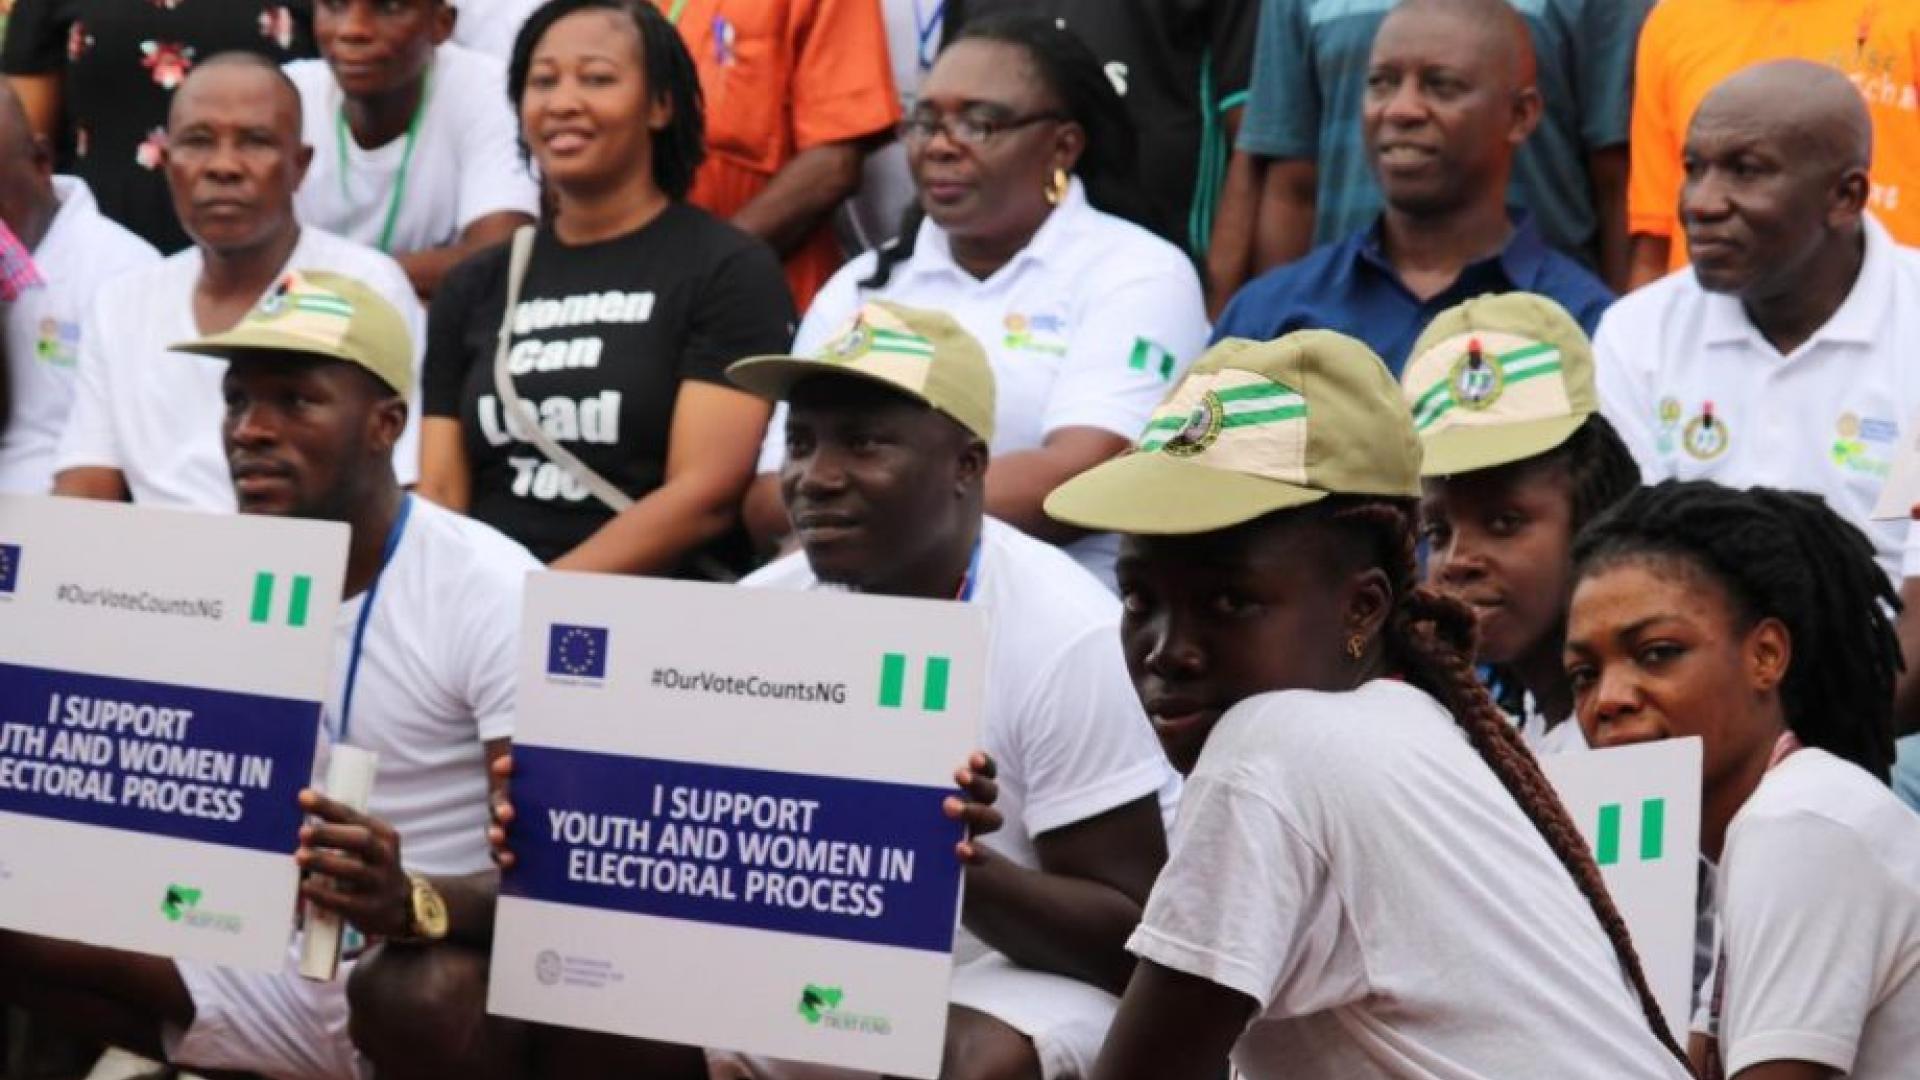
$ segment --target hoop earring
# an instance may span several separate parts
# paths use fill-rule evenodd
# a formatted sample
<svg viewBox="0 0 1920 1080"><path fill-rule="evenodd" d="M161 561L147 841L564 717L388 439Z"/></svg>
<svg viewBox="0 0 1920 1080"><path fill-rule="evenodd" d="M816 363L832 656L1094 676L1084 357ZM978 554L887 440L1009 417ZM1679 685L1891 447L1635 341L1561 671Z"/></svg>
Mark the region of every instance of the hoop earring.
<svg viewBox="0 0 1920 1080"><path fill-rule="evenodd" d="M1069 179L1065 169L1055 168L1050 181L1043 189L1044 196L1049 205L1058 206L1064 199L1069 189Z"/></svg>
<svg viewBox="0 0 1920 1080"><path fill-rule="evenodd" d="M1365 648L1365 639L1363 635L1356 633L1349 636L1346 642L1345 649L1346 655L1349 660L1358 662L1363 657Z"/></svg>

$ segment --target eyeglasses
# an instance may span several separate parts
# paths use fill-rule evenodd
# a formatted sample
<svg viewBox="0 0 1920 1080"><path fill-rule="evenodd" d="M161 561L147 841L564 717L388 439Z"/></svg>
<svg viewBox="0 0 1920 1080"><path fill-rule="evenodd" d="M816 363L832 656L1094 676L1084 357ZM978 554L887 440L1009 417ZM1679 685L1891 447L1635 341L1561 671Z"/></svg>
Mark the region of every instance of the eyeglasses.
<svg viewBox="0 0 1920 1080"><path fill-rule="evenodd" d="M1026 116L1004 117L981 111L968 111L955 114L919 113L909 116L900 123L897 130L898 137L909 147L918 148L931 141L936 134L944 132L950 140L961 146L974 149L987 146L998 134L1046 121L1066 121L1068 117L1053 111L1037 112Z"/></svg>

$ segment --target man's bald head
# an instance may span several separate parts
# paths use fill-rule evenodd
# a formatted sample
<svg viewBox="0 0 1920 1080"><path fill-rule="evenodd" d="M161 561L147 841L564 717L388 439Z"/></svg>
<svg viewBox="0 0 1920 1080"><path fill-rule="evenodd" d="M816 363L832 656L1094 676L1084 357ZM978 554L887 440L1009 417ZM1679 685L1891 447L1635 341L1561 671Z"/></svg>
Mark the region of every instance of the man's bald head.
<svg viewBox="0 0 1920 1080"><path fill-rule="evenodd" d="M1484 46L1480 53L1487 63L1487 73L1498 78L1505 89L1515 91L1534 86L1537 78L1537 64L1530 33L1523 18L1508 0L1403 0L1388 15L1381 28L1383 33L1388 22L1412 16L1457 20L1476 29Z"/></svg>
<svg viewBox="0 0 1920 1080"><path fill-rule="evenodd" d="M1844 295L1861 260L1864 209L1871 189L1872 126L1866 103L1845 75L1821 64L1792 60L1763 63L1743 70L1716 86L1696 109L1686 137L1679 209L1697 279L1707 290L1739 296L1752 313L1818 293Z"/></svg>
<svg viewBox="0 0 1920 1080"><path fill-rule="evenodd" d="M297 87L277 63L259 54L243 51L230 51L216 54L194 66L176 90L169 111L169 130L179 125L182 107L191 107L200 87L209 82L242 79L257 80L261 91L272 95L275 105L276 122L285 122L290 139L298 143L303 133L301 98Z"/></svg>

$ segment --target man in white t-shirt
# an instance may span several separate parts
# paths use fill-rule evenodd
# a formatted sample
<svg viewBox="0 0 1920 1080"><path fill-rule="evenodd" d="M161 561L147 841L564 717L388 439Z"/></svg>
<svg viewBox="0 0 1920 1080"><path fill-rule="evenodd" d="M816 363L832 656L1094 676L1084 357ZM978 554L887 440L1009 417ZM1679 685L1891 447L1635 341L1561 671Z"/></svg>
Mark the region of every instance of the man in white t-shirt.
<svg viewBox="0 0 1920 1080"><path fill-rule="evenodd" d="M102 214L84 180L52 174L53 155L45 141L35 137L18 100L9 87L0 82L0 219L30 251L44 286L29 290L3 308L6 368L3 375L10 401L0 420L0 492L43 493L51 488L53 455L71 404L82 312L103 283L124 272L157 261L158 255L149 244Z"/></svg>
<svg viewBox="0 0 1920 1080"><path fill-rule="evenodd" d="M448 0L342 0L315 5L313 32L322 58L296 61L284 68L301 94L305 137L315 154L294 201L300 221L394 255L421 296L429 296L445 273L470 253L504 241L539 212L539 192L520 153L517 122L507 98L504 66L500 61L447 42L456 20Z"/></svg>
<svg viewBox="0 0 1920 1080"><path fill-rule="evenodd" d="M1881 568L1902 586L1901 636L1908 663L1897 698L1903 731L1920 730L1920 528L1870 518L1908 425L1920 414L1920 367L1910 352L1920 337L1920 253L1900 246L1864 209L1870 189L1871 119L1857 89L1840 72L1806 61L1780 61L1754 66L1720 84L1697 108L1687 136L1688 173L1679 204L1693 265L1620 299L1603 317L1594 341L1601 407L1639 463L1645 481L1707 479L1735 487L1762 485L1817 493L1873 541ZM1906 741L1910 761L1920 744Z"/></svg>
<svg viewBox="0 0 1920 1080"><path fill-rule="evenodd" d="M55 493L168 507L231 512L237 505L219 441L221 362L177 354L168 344L231 328L292 270L329 270L365 282L395 306L408 326L417 368L425 315L400 267L385 255L296 222L292 197L312 153L301 144L299 95L277 66L250 53L226 53L199 63L174 94L169 121L166 168L177 214L195 245L125 277L97 296L81 321L75 396L53 465ZM394 456L401 483L412 484L418 473L417 422L411 418Z"/></svg>
<svg viewBox="0 0 1920 1080"><path fill-rule="evenodd" d="M980 745L998 763L1005 828L981 841L989 857L968 868L943 1078L1018 1075L1077 1077L1090 1070L1132 966L1122 949L1165 853L1164 819L1178 786L1132 690L1117 640L1118 604L1106 588L1062 551L984 515L984 483L994 422L994 376L978 342L947 315L870 301L851 328L823 345L817 359L756 358L734 364L728 376L745 388L788 404L781 483L802 550L746 578L746 585L777 588L837 587L890 595L962 599L990 612L989 696ZM844 1072L728 1056L720 1074L772 1077L841 1076Z"/></svg>
<svg viewBox="0 0 1920 1080"><path fill-rule="evenodd" d="M321 819L303 832L298 863L315 873L301 888L307 898L342 912L367 936L430 939L445 930L444 914L473 902L466 883L487 869L488 762L505 753L512 731L520 593L537 560L504 535L401 491L392 466L413 377L409 327L391 305L362 283L326 272L296 272L233 329L183 346L181 350L226 358L224 441L242 512L346 521L352 527L342 605L336 620L333 681L323 712L322 751L340 741L380 755L369 813L393 825L378 825L306 791L302 805ZM312 982L297 975L294 955L280 974L252 973L0 933L0 991L150 1053L162 1049L179 1065L262 1073L282 1080L362 1080L371 1074L348 1040L348 981ZM380 858L363 855L370 841L380 843Z"/></svg>

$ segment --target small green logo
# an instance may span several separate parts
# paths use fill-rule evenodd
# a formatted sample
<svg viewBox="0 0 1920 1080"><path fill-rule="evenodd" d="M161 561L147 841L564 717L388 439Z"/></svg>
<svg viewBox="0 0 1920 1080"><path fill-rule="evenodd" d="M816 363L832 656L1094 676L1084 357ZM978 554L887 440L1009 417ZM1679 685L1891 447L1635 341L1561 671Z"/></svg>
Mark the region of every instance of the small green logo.
<svg viewBox="0 0 1920 1080"><path fill-rule="evenodd" d="M279 575L261 570L255 574L249 621L254 624L268 624L275 621L275 604ZM307 621L312 581L308 575L292 575L290 581L290 586L282 619L286 625L297 628L305 625Z"/></svg>
<svg viewBox="0 0 1920 1080"><path fill-rule="evenodd" d="M943 656L928 656L923 665L921 708L929 712L943 712L947 708L951 666L950 658ZM906 654L886 653L883 657L878 703L882 708L895 709L902 708L905 700L909 658Z"/></svg>
<svg viewBox="0 0 1920 1080"><path fill-rule="evenodd" d="M170 884L166 890L160 912L170 921L179 922L187 912L197 906L202 896L202 889L174 884Z"/></svg>
<svg viewBox="0 0 1920 1080"><path fill-rule="evenodd" d="M808 984L802 992L798 1009L799 1014L810 1024L818 1025L824 1014L838 1008L843 998L843 991L836 987L824 987Z"/></svg>
<svg viewBox="0 0 1920 1080"><path fill-rule="evenodd" d="M1665 800L1658 798L1644 799L1640 804L1640 827L1639 860L1643 862L1659 861L1664 853L1665 813ZM1600 807L1594 858L1599 865L1605 867L1620 862L1624 808L1621 803L1605 804Z"/></svg>

